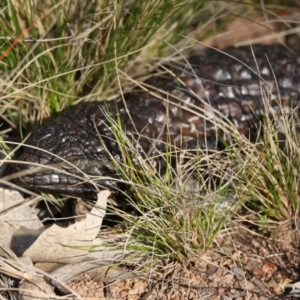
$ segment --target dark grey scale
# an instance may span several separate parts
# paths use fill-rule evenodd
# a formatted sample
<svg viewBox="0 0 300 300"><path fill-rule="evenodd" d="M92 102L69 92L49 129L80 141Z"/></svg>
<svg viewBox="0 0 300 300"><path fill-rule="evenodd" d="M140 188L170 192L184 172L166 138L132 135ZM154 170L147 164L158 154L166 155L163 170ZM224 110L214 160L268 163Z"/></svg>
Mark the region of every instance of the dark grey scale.
<svg viewBox="0 0 300 300"><path fill-rule="evenodd" d="M111 122L116 122L122 129L127 139L131 141L136 150L131 153L133 161L139 166L139 157L152 159L153 166L162 172L166 166L164 157L167 141L176 149L200 150L214 150L222 147L220 140L229 138L220 125L216 127L216 121L232 122L241 133L248 137L257 132L262 123L264 115L264 105L261 94L269 95L269 100L274 110L278 112L279 108L294 109L300 106L299 88L300 80L300 51L296 52L283 45L255 45L238 48L228 47L221 52L211 49L192 55L188 59L190 66L184 61L171 67L176 79L168 73L150 78L146 83L152 93L139 90L124 95L125 103L121 97L108 102L99 102L83 103L66 110L40 128L27 143L40 149L26 147L19 159L25 164L16 164L15 172L29 171L15 180L17 183L31 189L44 192L89 198L95 198L97 189L107 188L114 189L123 188L118 182L120 178L118 167L123 161L122 152ZM44 166L51 166L55 169L48 169ZM38 168L31 163L40 164ZM130 148L127 143L124 147Z"/></svg>

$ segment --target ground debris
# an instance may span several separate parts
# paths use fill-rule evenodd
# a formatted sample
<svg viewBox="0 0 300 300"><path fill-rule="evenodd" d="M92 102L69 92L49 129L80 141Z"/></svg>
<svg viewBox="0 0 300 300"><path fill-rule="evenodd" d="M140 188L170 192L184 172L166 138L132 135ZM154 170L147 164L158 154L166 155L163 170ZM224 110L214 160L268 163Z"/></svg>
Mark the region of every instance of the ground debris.
<svg viewBox="0 0 300 300"><path fill-rule="evenodd" d="M276 231L277 239L259 237L255 234L251 235L246 229L239 228L238 233L221 237L219 246L199 257L192 258L186 263L182 263L165 260L153 263L148 271L137 266L124 267L123 272L130 271L136 275L124 280L111 280L107 281L103 278L97 278L89 274L84 274L69 282L69 286L83 297L95 297L103 299L123 299L127 300L144 299L150 300L155 299L161 300L174 299L209 299L213 300L220 299L247 299L251 300L282 299L288 296L298 297L300 291L297 284L287 284L299 276L297 272L299 261L298 245L293 244L293 238L287 239L286 228L281 228L281 232ZM292 262L289 258L291 251L294 253ZM287 289L291 290L288 294Z"/></svg>

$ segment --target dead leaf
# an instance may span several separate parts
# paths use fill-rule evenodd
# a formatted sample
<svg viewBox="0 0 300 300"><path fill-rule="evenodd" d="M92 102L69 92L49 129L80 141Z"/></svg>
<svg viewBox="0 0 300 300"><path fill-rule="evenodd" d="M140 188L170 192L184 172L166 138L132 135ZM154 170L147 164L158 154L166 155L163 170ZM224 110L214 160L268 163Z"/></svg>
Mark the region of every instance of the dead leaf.
<svg viewBox="0 0 300 300"><path fill-rule="evenodd" d="M100 265L99 267L99 262L95 261L93 262L83 262L71 265L67 265L63 267L51 274L55 278L60 281L65 283L75 279L82 274L89 274L91 278L104 279L109 281L118 280L122 280L126 279L140 277L137 273L129 271L113 265Z"/></svg>
<svg viewBox="0 0 300 300"><path fill-rule="evenodd" d="M106 210L107 202L110 192L106 190L99 193L97 203L84 220L71 225L66 228L61 228L55 224L43 232L29 249L25 251L24 256L29 256L33 262L46 262L71 263L80 262L88 252L99 231Z"/></svg>
<svg viewBox="0 0 300 300"><path fill-rule="evenodd" d="M277 266L273 263L269 261L266 260L263 265L262 270L264 273L273 272L277 271Z"/></svg>
<svg viewBox="0 0 300 300"><path fill-rule="evenodd" d="M33 244L34 244L37 239L45 229L44 227L41 228L37 230L30 229L23 227L21 227L15 231L11 239L10 247L18 257L22 256L25 251Z"/></svg>
<svg viewBox="0 0 300 300"><path fill-rule="evenodd" d="M25 200L19 192L6 189L0 187L0 225L1 231L0 240L0 244L8 248L10 247L12 237L15 231L21 227L25 227L29 229L36 230L44 227L43 225L36 215L34 211Z"/></svg>
<svg viewBox="0 0 300 300"><path fill-rule="evenodd" d="M18 291L24 300L37 299L44 299L57 298L56 291L59 291L60 294L65 295L74 296L71 298L78 299L82 299L78 294L74 292L68 287L63 283L57 280L50 275L42 271L35 267L29 257L16 258L22 267L22 280L20 285Z"/></svg>

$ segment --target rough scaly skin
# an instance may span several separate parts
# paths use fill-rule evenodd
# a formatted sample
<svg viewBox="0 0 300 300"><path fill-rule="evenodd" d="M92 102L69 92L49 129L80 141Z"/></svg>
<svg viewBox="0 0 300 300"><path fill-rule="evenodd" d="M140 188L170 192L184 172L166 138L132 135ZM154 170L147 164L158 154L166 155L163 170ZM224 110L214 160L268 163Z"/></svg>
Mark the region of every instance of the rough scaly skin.
<svg viewBox="0 0 300 300"><path fill-rule="evenodd" d="M241 134L248 136L257 131L264 114L263 93L270 102L275 111L281 108L288 110L300 107L299 87L300 81L300 51L296 52L282 45L256 45L237 48L226 48L222 52L210 49L189 57L189 66L185 60L171 67L174 77L167 72L163 75L153 77L145 83L149 91L136 90L112 101L83 103L64 111L60 115L41 127L27 143L41 149L26 148L19 159L27 164L15 165L15 172L28 170L30 174L17 178L16 182L30 189L56 194L61 194L86 198L96 198L96 186L113 188L121 187L115 179L120 178L114 163L122 162L122 154L111 125L112 121L119 124L127 137L143 157L157 157L154 161L161 171L164 167L164 160L158 155L165 152L166 140L178 149L217 149L220 145L220 137L226 141L229 137L223 129L222 121L233 123ZM44 169L45 164L56 169ZM94 181L94 185L87 181L91 179ZM42 165L37 167L31 163Z"/></svg>

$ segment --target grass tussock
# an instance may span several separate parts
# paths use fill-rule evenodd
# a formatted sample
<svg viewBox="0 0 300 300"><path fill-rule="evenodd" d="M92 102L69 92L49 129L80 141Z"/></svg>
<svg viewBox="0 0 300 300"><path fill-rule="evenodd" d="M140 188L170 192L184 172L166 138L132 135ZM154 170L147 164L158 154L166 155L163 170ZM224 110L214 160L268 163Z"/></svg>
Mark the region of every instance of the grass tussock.
<svg viewBox="0 0 300 300"><path fill-rule="evenodd" d="M273 220L282 221L291 219L298 216L299 206L299 195L300 197L299 187L300 181L299 170L299 113L292 111L287 113L282 110L275 118L266 118L264 126L264 138L262 142L261 149L256 156L250 156L251 162L249 165L248 172L244 174L246 179L249 183L248 193L253 200L251 203L261 214L263 218L267 217Z"/></svg>
<svg viewBox="0 0 300 300"><path fill-rule="evenodd" d="M8 1L0 14L1 23L3 28L1 66L2 71L1 86L1 107L2 117L13 129L17 129L21 136L37 127L42 119L74 103L110 98L130 89L137 79L147 74L168 57L180 60L192 46L201 46L201 41L218 32L235 17L246 15L259 7L255 5L229 4L224 2L202 1L99 1L65 1L31 4L27 1ZM191 154L166 144L167 153L161 154L166 166L164 174L157 173L151 161L140 155L124 134L118 120L110 120L122 153L123 163L115 162L115 167L130 188L131 203L138 213L138 217L116 210L129 224L130 240L126 247L134 247L134 240L142 241L144 246L138 246L140 250L153 251L158 255L182 259L200 253L213 244L215 238L226 223L236 215L237 210L243 206L248 215L242 218L258 225L299 217L300 156L299 149L299 133L295 129L299 120L291 114L281 111L280 118L267 113L264 125L264 139L252 144L237 132L233 124L226 122L215 125L225 127L235 139L223 152L208 152L198 150ZM284 131L285 142L280 141L283 135L277 133ZM266 98L266 110L271 111Z"/></svg>

